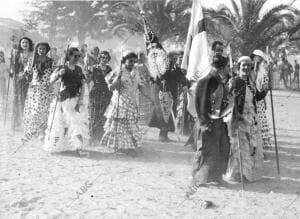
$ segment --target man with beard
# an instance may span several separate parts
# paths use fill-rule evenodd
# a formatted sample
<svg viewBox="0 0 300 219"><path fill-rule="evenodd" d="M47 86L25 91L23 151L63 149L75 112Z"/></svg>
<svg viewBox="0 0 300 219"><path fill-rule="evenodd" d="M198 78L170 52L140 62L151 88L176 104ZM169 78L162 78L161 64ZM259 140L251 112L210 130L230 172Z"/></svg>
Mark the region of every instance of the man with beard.
<svg viewBox="0 0 300 219"><path fill-rule="evenodd" d="M178 85L183 84L187 81L186 80L183 73L172 67L174 66L170 63L166 53L161 46L157 41L153 41L150 45L150 50L148 56L148 60L152 82L152 95L154 98L154 102L156 106L155 110L153 112L149 125L151 127L155 127L160 129L159 136L159 140L163 142L169 142L170 140L168 137L168 132L172 132L175 130L175 126L174 122L175 118L175 112L177 107Z"/></svg>
<svg viewBox="0 0 300 219"><path fill-rule="evenodd" d="M174 124L172 120L171 113L173 103L173 99L172 94L170 91L170 87L166 84L166 76L164 76L167 71L169 67L169 60L167 54L158 41L156 37L148 47L148 60L150 76L151 84L151 89L152 97L154 101L155 105L153 110L149 124L149 128L150 127L160 128L159 136L159 140L165 142L170 141L168 137L168 132L175 130Z"/></svg>
<svg viewBox="0 0 300 219"><path fill-rule="evenodd" d="M226 67L228 59L217 53L213 58L211 70L207 76L199 80L196 90L196 110L201 129L201 146L198 148L193 161L193 170L192 174L193 178L189 190L186 194L188 197L194 193L198 187L210 182L220 182L222 179L222 174L225 173L228 161L230 147L226 122L223 121L223 117L227 115L228 109L232 105L229 104L227 92L223 78L227 77L227 72Z"/></svg>
<svg viewBox="0 0 300 219"><path fill-rule="evenodd" d="M160 129L159 138L160 141L166 142L170 141L168 137L168 131L175 131L175 126L174 122L175 118L174 111L176 111L176 105L174 99L175 96L177 99L177 84L181 81L186 81L184 76L181 72L178 75L172 72L171 69L170 61L165 50L164 50L157 37L146 20L145 15L143 11L141 11L141 16L143 17L145 34L145 39L147 51L150 76L152 81L151 86L152 98L155 106L153 111L149 125L151 127L155 127Z"/></svg>

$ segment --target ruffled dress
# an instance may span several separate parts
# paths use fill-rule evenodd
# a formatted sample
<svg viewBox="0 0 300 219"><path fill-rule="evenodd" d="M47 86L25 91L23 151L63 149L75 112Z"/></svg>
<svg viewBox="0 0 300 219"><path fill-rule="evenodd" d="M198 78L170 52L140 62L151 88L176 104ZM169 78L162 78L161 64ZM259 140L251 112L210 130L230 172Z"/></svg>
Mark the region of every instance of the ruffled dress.
<svg viewBox="0 0 300 219"><path fill-rule="evenodd" d="M138 107L137 103L138 97L138 87L141 83L141 80L137 71L130 72L124 68L122 68L121 84L120 89L116 88L113 93L110 103L105 113L106 121L104 127L105 132L101 141L101 145L114 150L123 149L134 149L140 146L140 141L142 137L142 132L138 125L139 115ZM117 75L114 73L110 74L112 75L108 75L107 80L109 85L113 79Z"/></svg>

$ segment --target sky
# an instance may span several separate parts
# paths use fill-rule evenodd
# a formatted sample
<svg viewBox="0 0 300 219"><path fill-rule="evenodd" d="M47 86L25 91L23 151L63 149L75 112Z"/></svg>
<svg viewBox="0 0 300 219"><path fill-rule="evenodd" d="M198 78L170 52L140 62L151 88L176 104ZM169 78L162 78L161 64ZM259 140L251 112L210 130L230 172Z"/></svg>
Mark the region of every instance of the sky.
<svg viewBox="0 0 300 219"><path fill-rule="evenodd" d="M26 0L1 0L0 3L0 17L5 18L11 18L18 21L22 21L23 17L21 12L19 11L26 9L27 7L26 2L28 1Z"/></svg>
<svg viewBox="0 0 300 219"><path fill-rule="evenodd" d="M22 21L23 17L21 11L24 10L28 9L28 5L25 3L33 0L0 0L0 17L6 18L10 18L14 19L18 21ZM209 6L213 6L219 2L225 2L229 0L201 0L203 5ZM285 1L289 2L291 0L269 0L270 4L275 4L281 2L285 2ZM295 6L300 9L300 0L296 0Z"/></svg>

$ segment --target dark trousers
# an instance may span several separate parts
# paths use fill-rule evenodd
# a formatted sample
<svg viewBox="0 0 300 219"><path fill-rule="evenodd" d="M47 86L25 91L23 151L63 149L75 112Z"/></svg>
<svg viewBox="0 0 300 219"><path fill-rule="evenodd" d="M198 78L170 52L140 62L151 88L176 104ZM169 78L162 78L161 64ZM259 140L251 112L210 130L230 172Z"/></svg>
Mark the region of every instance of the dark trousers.
<svg viewBox="0 0 300 219"><path fill-rule="evenodd" d="M298 88L299 88L299 72L298 74L294 74L294 84L295 82Z"/></svg>
<svg viewBox="0 0 300 219"><path fill-rule="evenodd" d="M222 175L226 172L229 156L230 146L228 134L227 125L220 119L216 120L213 120L210 130L201 130L201 140L202 145L198 149L195 155L193 163L193 168L192 177L193 175L192 185L200 185L209 182L218 181L222 179Z"/></svg>

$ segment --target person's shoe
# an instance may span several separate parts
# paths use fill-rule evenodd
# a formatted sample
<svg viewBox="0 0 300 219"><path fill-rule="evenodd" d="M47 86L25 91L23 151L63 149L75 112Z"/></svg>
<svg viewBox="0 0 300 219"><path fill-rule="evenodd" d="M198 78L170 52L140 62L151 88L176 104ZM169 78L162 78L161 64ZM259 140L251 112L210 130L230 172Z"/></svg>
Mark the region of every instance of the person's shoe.
<svg viewBox="0 0 300 219"><path fill-rule="evenodd" d="M236 175L233 176L223 175L223 180L228 183L231 184L237 184L241 182L240 176L236 174Z"/></svg>
<svg viewBox="0 0 300 219"><path fill-rule="evenodd" d="M197 192L197 187L195 186L188 186L187 190L185 194L185 198L189 198Z"/></svg>

